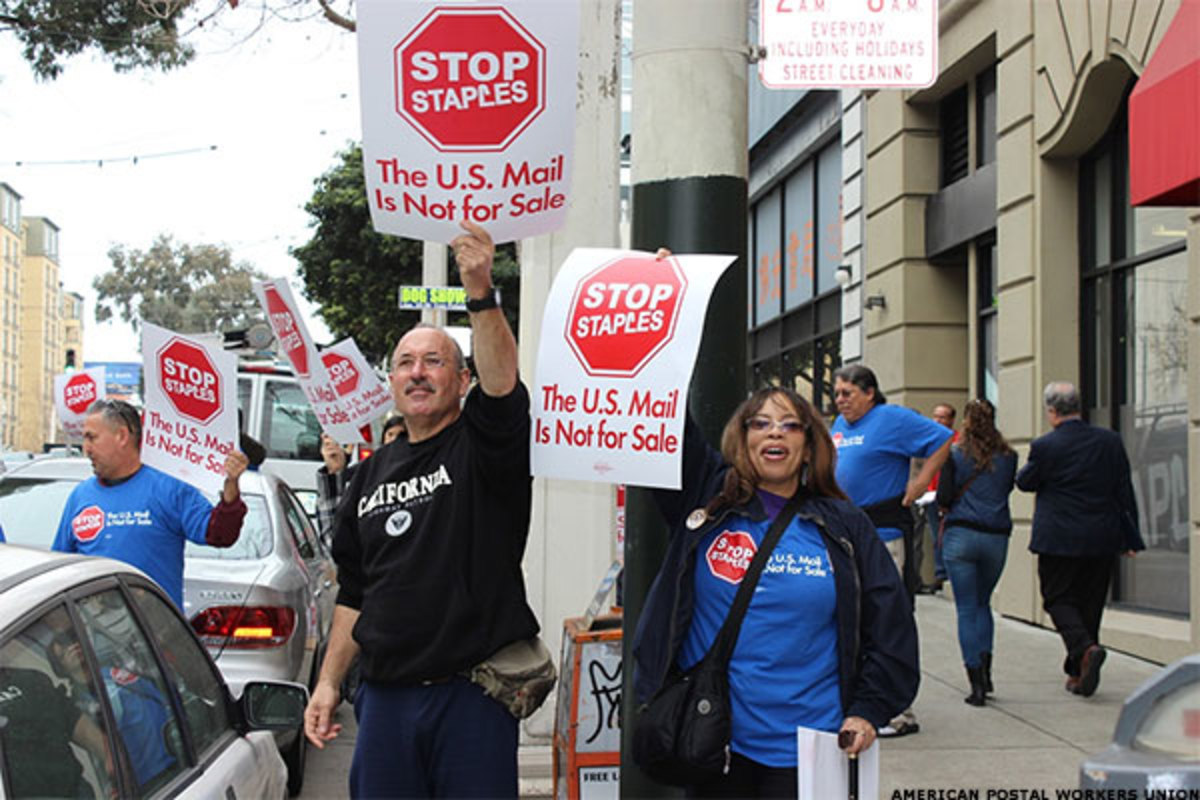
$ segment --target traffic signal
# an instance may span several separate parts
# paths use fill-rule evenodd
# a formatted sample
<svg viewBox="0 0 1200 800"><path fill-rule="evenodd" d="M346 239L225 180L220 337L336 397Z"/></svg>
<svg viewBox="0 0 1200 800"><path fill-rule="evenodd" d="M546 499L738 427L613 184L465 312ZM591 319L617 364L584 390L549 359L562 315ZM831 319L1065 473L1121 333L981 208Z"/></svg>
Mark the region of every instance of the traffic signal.
<svg viewBox="0 0 1200 800"><path fill-rule="evenodd" d="M74 349L67 349L65 353L65 371L70 372L74 371L76 367L76 353Z"/></svg>

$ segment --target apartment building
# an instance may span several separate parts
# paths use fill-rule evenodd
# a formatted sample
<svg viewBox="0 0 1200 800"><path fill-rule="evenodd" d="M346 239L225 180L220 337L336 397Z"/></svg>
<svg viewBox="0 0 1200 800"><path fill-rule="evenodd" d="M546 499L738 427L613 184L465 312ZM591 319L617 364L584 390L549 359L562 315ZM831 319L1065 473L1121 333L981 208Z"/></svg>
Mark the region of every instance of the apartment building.
<svg viewBox="0 0 1200 800"><path fill-rule="evenodd" d="M21 214L21 195L7 183L0 182L0 278L0 366L0 446L15 447L18 427L19 348L20 332L20 285L23 260L23 244Z"/></svg>
<svg viewBox="0 0 1200 800"><path fill-rule="evenodd" d="M45 443L56 441L57 422L53 400L53 379L64 367L61 290L58 257L59 228L46 217L23 217L24 245L20 285L20 318L18 428L14 448L39 452Z"/></svg>

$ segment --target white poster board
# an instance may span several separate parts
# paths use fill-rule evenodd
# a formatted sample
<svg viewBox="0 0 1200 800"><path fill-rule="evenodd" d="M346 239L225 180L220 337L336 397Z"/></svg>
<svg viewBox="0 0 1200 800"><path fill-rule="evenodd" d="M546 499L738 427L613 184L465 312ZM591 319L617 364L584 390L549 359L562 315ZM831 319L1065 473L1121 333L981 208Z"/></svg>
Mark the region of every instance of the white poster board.
<svg viewBox="0 0 1200 800"><path fill-rule="evenodd" d="M253 288L268 317L268 321L278 341L278 350L288 361L323 431L344 446L365 441L358 426L354 424L350 414L342 404L299 311L287 279L281 278L254 283Z"/></svg>
<svg viewBox="0 0 1200 800"><path fill-rule="evenodd" d="M798 766L797 770L798 800L823 800L848 797L850 762L844 751L838 747L838 734L801 727L797 730ZM869 748L858 755L858 800L878 800L880 746L877 739Z"/></svg>
<svg viewBox="0 0 1200 800"><path fill-rule="evenodd" d="M321 351L320 357L341 405L348 414L349 424L360 428L386 415L395 405L389 386L382 381L367 361L352 338L347 338Z"/></svg>
<svg viewBox="0 0 1200 800"><path fill-rule="evenodd" d="M74 443L81 442L83 438L83 428L87 408L95 401L105 399L106 395L105 367L98 366L79 371L56 375L54 381L54 400L57 413L67 441Z"/></svg>
<svg viewBox="0 0 1200 800"><path fill-rule="evenodd" d="M575 249L557 275L546 302L533 393L532 459L533 473L540 476L672 488L680 486L682 442L688 390L711 290L735 256L693 255L656 259L653 254L615 250Z"/></svg>
<svg viewBox="0 0 1200 800"><path fill-rule="evenodd" d="M575 125L579 3L556 0L505 0L435 3L422 0L359 0L356 14L359 57L364 173L373 227L380 232L443 243L461 234L460 222L467 218L485 227L497 243L548 233L564 224L567 208Z"/></svg>
<svg viewBox="0 0 1200 800"><path fill-rule="evenodd" d="M938 0L759 0L759 44L765 51L758 61L760 79L766 87L778 89L824 88L920 88L933 84L938 74Z"/></svg>
<svg viewBox="0 0 1200 800"><path fill-rule="evenodd" d="M142 329L143 373L145 377L145 400L141 457L143 462L212 494L218 494L223 486L225 458L236 447L238 438L237 371L236 356L191 338L145 322Z"/></svg>

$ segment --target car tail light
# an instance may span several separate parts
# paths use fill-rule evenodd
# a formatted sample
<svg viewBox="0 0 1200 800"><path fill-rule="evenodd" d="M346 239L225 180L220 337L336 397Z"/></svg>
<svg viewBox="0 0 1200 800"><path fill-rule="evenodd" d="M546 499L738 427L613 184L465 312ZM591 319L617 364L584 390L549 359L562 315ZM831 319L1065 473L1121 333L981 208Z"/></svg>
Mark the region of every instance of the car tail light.
<svg viewBox="0 0 1200 800"><path fill-rule="evenodd" d="M190 624L205 646L247 649L271 648L281 646L287 642L295 627L295 611L288 607L252 606L216 606L205 609L194 616Z"/></svg>
<svg viewBox="0 0 1200 800"><path fill-rule="evenodd" d="M1200 761L1200 683L1191 683L1179 687L1160 697L1142 722L1133 740L1133 748L1167 754L1183 761Z"/></svg>

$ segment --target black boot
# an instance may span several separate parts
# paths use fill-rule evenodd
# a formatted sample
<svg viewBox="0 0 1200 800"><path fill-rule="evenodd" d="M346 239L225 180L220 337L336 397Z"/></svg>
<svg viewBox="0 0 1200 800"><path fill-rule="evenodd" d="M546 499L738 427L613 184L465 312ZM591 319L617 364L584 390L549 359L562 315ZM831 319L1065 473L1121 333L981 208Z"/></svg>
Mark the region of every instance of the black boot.
<svg viewBox="0 0 1200 800"><path fill-rule="evenodd" d="M990 695L994 693L994 686L992 680L992 654L989 650L980 654L981 667L983 672L983 680L985 693Z"/></svg>
<svg viewBox="0 0 1200 800"><path fill-rule="evenodd" d="M971 689L971 694L964 698L964 702L974 706L984 706L986 702L986 697L984 685L984 675L982 667L974 667L966 666Z"/></svg>

